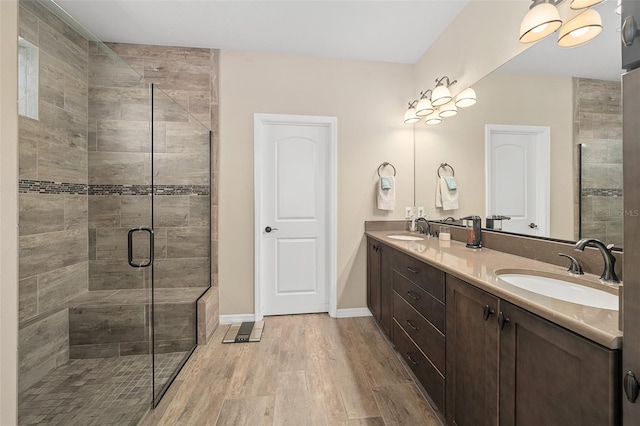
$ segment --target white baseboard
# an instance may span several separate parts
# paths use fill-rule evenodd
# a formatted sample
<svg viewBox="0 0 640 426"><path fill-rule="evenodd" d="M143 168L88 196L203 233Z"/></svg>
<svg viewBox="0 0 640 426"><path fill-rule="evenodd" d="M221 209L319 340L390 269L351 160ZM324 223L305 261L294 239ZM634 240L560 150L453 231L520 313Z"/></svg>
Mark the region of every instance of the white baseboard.
<svg viewBox="0 0 640 426"><path fill-rule="evenodd" d="M337 309L335 318L340 318L361 317L372 316L372 315L368 308L364 307L365 308L353 308L341 309Z"/></svg>
<svg viewBox="0 0 640 426"><path fill-rule="evenodd" d="M255 321L255 314L235 314L233 315L220 315L219 320L219 324L229 324L245 322L251 322Z"/></svg>
<svg viewBox="0 0 640 426"><path fill-rule="evenodd" d="M337 309L336 312L335 318L367 317L372 315L368 308L357 308ZM234 314L232 315L220 315L219 320L219 324L229 324L245 322L250 322L255 321L255 314Z"/></svg>

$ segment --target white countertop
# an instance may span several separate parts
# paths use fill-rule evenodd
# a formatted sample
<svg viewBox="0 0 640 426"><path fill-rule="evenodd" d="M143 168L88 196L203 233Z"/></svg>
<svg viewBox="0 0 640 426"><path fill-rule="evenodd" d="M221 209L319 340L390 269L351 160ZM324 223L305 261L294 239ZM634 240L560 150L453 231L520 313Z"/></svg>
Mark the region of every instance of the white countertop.
<svg viewBox="0 0 640 426"><path fill-rule="evenodd" d="M618 312L616 311L580 305L555 299L525 290L498 279L498 274L509 272L516 273L534 271L540 275L556 277L586 285L614 294L618 293L617 286L611 286L600 283L597 276L591 274L575 277L568 274L566 268L522 257L485 248L475 250L466 248L464 243L453 241L441 241L434 237L426 238L420 241L402 241L388 238L388 235L407 234L401 231L367 231L366 235L440 269L452 275L488 292L610 349L620 349L622 345L622 333L618 328Z"/></svg>

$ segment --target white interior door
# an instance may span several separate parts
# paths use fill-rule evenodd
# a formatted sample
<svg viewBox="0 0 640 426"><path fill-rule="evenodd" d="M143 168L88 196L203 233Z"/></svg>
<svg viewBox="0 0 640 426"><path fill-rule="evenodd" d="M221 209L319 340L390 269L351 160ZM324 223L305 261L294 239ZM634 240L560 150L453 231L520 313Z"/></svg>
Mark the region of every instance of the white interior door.
<svg viewBox="0 0 640 426"><path fill-rule="evenodd" d="M487 215L504 215L512 218L502 222L502 230L517 233L540 236L549 236L550 212L549 208L550 192L549 181L550 165L550 131L549 127L497 125L486 125L486 168L487 174L486 197Z"/></svg>
<svg viewBox="0 0 640 426"><path fill-rule="evenodd" d="M328 312L331 275L330 260L333 256L331 232L334 212L332 208L333 189L332 140L335 135L335 120L320 117L256 115L255 124L256 183L256 306L257 316L301 313Z"/></svg>

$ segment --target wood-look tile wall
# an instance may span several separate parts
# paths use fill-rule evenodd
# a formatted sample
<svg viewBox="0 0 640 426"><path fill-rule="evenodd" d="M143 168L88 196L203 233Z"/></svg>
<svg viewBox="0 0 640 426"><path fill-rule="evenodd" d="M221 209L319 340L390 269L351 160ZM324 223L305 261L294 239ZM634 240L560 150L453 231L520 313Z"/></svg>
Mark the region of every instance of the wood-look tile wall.
<svg viewBox="0 0 640 426"><path fill-rule="evenodd" d="M579 78L574 78L574 139L576 144L583 144L582 153L582 194L576 192L576 216L579 212L578 197L582 197L582 209L580 217L576 217L576 240L578 231L577 226L582 222L582 236L598 238L608 244L613 243L617 246L623 247L623 223L624 213L622 193L622 110L621 85L619 81L610 81ZM578 176L577 169L574 176Z"/></svg>
<svg viewBox="0 0 640 426"><path fill-rule="evenodd" d="M20 0L19 17L20 36L39 48L39 87L38 120L24 117L19 118L19 164L21 181L35 182L40 181L63 183L54 190L20 191L20 249L19 316L20 320L19 347L19 388L25 389L68 360L68 311L61 308L65 302L87 290L88 261L88 210L86 190L87 181L88 41L37 2Z"/></svg>
<svg viewBox="0 0 640 426"><path fill-rule="evenodd" d="M107 43L107 46L147 81L158 85L160 89L174 100L191 115L190 121L195 119L211 130L211 172L209 177L197 172L189 175L189 182L204 183L204 179L210 179L211 198L206 206L203 197L189 199L189 226L204 226L195 224L197 220L202 220L204 214L210 214L211 234L211 284L218 286L218 175L219 171L218 152L220 142L218 127L218 96L219 50L197 48L160 46L114 43ZM184 123L181 116L171 108L171 102L161 104L160 109L168 112L163 117L166 126L156 133L154 143L156 152L166 152L158 157L158 164L163 164L171 156L175 157L178 170L183 170L185 166L194 171L202 170L208 166L204 162L207 157L200 155L192 155L187 147L198 150L202 148L196 146L202 139L189 143L186 131L193 130L193 124ZM184 219L184 209L179 209L174 198L167 200L160 213L164 219L173 223ZM155 177L162 183L175 183L176 176L162 172ZM122 116L136 115L129 104L126 110L122 110ZM164 102L167 98L161 97L160 101ZM164 142L167 146L157 147Z"/></svg>
<svg viewBox="0 0 640 426"><path fill-rule="evenodd" d="M128 62L123 61L99 43L90 42L36 1L20 0L20 35L40 49L39 120L20 117L20 390L25 389L68 359L70 351L78 357L114 356L148 352L148 302L137 305L138 320L110 329L119 331L101 343L99 338L84 342L82 327L106 319L117 322L121 309L133 309L126 303L113 303L102 312L74 305L70 300L86 295L88 290L111 291L149 288L148 270L130 268L126 262L126 232L130 227L150 224L151 213L148 189L152 169L155 184L164 185L165 195L155 197L155 249L158 288L203 287L217 280L217 186L209 187L217 182L217 92L218 50L112 45ZM186 350L194 344L195 335L184 330L195 328L195 296L192 302L169 302L157 307L164 321L155 325L160 335L161 351ZM150 152L150 80L166 92L154 92L154 152L158 153L152 166ZM136 256L144 257L144 242L136 241ZM213 238L212 263L209 259L209 238ZM212 176L209 172L209 155L214 156ZM208 130L214 127L210 146Z"/></svg>
<svg viewBox="0 0 640 426"><path fill-rule="evenodd" d="M208 49L108 43L108 47L147 82L156 84L159 89L154 92L154 184L167 185L211 185L210 196L198 195L177 195L156 197L154 201L154 217L156 230L156 287L179 287L204 286L208 284L210 270L212 284L217 285L217 189L215 185L217 169L217 74L218 50ZM122 99L129 98L130 77L124 78L124 87L110 76L115 73L105 71L105 66L115 66L103 58L89 63L96 64L96 71L90 75L91 95L97 98L96 120L90 119L90 134L95 134L95 153L91 142L90 164L101 164L107 155L110 162L123 160L131 150L138 149L143 156L149 147L131 145L125 142L144 131L147 118L142 113L149 104L143 103L136 106L130 100L123 104ZM113 207L113 219L120 214L121 226L130 226L124 218L141 219L135 216L144 216L146 207L139 201L126 201L123 195L119 211ZM104 181L110 178L100 171L90 167L90 182ZM203 132L212 130L211 148ZM211 235L211 261L209 267L208 256L209 235ZM140 93L134 94L133 99L144 99ZM211 155L211 170L209 174L209 159ZM117 205L117 200L111 200L113 206ZM90 198L90 204L99 200ZM97 52L99 56L105 56L103 52ZM90 287L95 284L91 278ZM96 162L91 160L95 154Z"/></svg>

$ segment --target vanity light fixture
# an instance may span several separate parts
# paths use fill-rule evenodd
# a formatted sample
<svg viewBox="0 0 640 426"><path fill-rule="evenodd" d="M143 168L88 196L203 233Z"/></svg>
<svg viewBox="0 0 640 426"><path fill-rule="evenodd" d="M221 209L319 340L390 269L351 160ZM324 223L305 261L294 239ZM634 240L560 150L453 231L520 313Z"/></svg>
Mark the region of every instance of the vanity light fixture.
<svg viewBox="0 0 640 426"><path fill-rule="evenodd" d="M581 45L591 40L601 33L603 28L600 14L595 9L588 9L578 11L570 10L566 21L561 27L557 44L561 47L573 47Z"/></svg>
<svg viewBox="0 0 640 426"><path fill-rule="evenodd" d="M404 123L407 124L414 124L420 121L420 119L416 114L416 105L418 104L418 100L414 100L414 101L408 103L409 107L405 113L404 119Z"/></svg>
<svg viewBox="0 0 640 426"><path fill-rule="evenodd" d="M433 90L429 89L425 91L420 93L421 96L417 105L415 115L419 117L426 116L430 114L435 110L431 102L429 95L431 95Z"/></svg>
<svg viewBox="0 0 640 426"><path fill-rule="evenodd" d="M441 118L437 109L430 114L425 117L425 124L431 125L438 124L442 122L442 118Z"/></svg>
<svg viewBox="0 0 640 426"><path fill-rule="evenodd" d="M591 7L601 3L605 1L606 0L572 0L570 3L570 8L575 10L576 9L582 9Z"/></svg>
<svg viewBox="0 0 640 426"><path fill-rule="evenodd" d="M457 114L458 113L457 108L457 107L454 100L452 100L440 107L439 114L440 117L444 118L451 117Z"/></svg>
<svg viewBox="0 0 640 426"><path fill-rule="evenodd" d="M436 86L432 93L431 102L434 107L441 106L451 101L452 97L450 92L449 87L457 82L458 80L450 81L449 77L445 76L439 79L436 79Z"/></svg>
<svg viewBox="0 0 640 426"><path fill-rule="evenodd" d="M438 124L442 122L442 118L451 117L458 113L458 108L463 108L471 106L475 104L477 100L475 91L469 87L458 94L454 100L448 87L458 82L455 80L451 81L447 75L443 77L436 79L436 87L433 89L428 89L420 93L419 98L408 103L408 108L403 119L405 124L416 124L425 116L425 124Z"/></svg>
<svg viewBox="0 0 640 426"><path fill-rule="evenodd" d="M562 21L560 17L559 12L555 5L562 0L533 0L531 7L521 22L520 29L520 35L519 39L521 43L532 43L540 40L548 36L557 30L562 25Z"/></svg>
<svg viewBox="0 0 640 426"><path fill-rule="evenodd" d="M470 87L461 92L456 96L455 105L460 108L468 107L474 105L477 101L476 92Z"/></svg>

